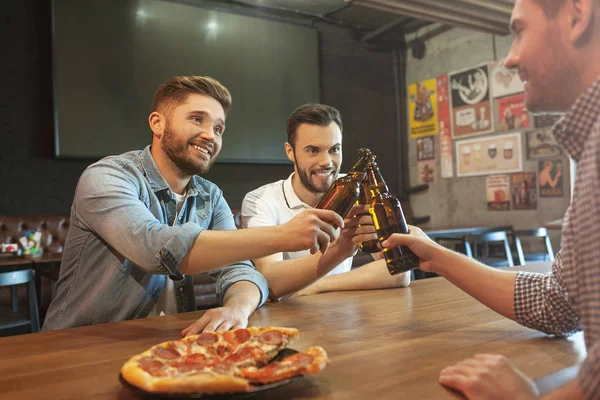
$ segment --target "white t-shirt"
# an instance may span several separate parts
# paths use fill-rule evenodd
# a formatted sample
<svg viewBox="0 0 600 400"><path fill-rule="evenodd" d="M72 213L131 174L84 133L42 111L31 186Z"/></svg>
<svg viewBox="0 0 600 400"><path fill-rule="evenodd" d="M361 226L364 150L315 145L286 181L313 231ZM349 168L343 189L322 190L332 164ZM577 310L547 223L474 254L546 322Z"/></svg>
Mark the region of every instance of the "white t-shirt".
<svg viewBox="0 0 600 400"><path fill-rule="evenodd" d="M278 181L262 186L255 190L248 193L245 197L242 204L242 224L244 228L249 227L253 227L272 226L282 224L287 222L301 212L312 207L301 201L293 190L292 183L292 179L294 172L287 179ZM352 257L350 256L326 275L332 275L347 272L351 270L352 262ZM310 255L310 250L294 252L283 252L283 260L294 259Z"/></svg>
<svg viewBox="0 0 600 400"><path fill-rule="evenodd" d="M167 275L166 278L165 286L161 294L149 316L157 316L167 314L176 314L178 313L176 301L175 286L174 282ZM178 217L185 201L186 195L181 195L174 193L176 200L176 217L173 221L178 221Z"/></svg>

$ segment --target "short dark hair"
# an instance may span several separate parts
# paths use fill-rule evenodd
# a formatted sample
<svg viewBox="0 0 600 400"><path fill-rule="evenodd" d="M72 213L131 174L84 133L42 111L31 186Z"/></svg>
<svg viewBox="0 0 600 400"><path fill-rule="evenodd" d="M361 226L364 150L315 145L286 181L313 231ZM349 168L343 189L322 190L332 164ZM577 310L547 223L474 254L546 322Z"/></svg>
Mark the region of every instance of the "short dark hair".
<svg viewBox="0 0 600 400"><path fill-rule="evenodd" d="M335 108L327 105L314 103L310 103L302 105L295 110L288 119L287 124L287 138L289 144L294 148L294 142L298 127L302 124L305 124L321 126L328 126L334 121L342 131L342 121L340 112Z"/></svg>
<svg viewBox="0 0 600 400"><path fill-rule="evenodd" d="M232 100L230 93L226 87L216 80L210 77L204 76L176 76L164 83L156 90L152 106L152 112L160 110L158 109L170 108L177 106L185 101L189 94L199 94L208 96L213 98L219 102L226 113L231 108Z"/></svg>

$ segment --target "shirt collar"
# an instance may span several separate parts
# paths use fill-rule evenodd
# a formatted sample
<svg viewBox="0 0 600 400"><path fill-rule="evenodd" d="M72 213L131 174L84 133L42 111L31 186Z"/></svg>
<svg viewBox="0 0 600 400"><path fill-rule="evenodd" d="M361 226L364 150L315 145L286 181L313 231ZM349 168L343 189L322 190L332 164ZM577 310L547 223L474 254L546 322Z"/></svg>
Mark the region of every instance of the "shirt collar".
<svg viewBox="0 0 600 400"><path fill-rule="evenodd" d="M303 208L311 208L310 206L300 200L295 192L293 188L292 181L293 177L295 173L293 171L290 176L283 182L283 192L286 202L290 209Z"/></svg>
<svg viewBox="0 0 600 400"><path fill-rule="evenodd" d="M553 128L553 133L556 139L565 149L574 160L579 161L582 155L585 146L585 142L597 121L600 114L600 79L597 79L595 83L584 92L576 101L568 112L557 122Z"/></svg>
<svg viewBox="0 0 600 400"><path fill-rule="evenodd" d="M149 144L141 153L140 158L143 168L152 189L156 193L170 189L168 184L162 175L151 153L151 147ZM200 194L206 195L207 193L201 185L205 180L195 174L189 181L187 193L190 196L196 196Z"/></svg>

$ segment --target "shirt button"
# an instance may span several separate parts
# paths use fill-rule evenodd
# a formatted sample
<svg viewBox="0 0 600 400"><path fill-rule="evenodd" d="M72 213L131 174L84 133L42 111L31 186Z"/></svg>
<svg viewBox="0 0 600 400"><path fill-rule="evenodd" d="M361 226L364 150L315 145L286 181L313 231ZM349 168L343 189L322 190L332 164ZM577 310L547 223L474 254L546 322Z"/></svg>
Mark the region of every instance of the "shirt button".
<svg viewBox="0 0 600 400"><path fill-rule="evenodd" d="M184 290L184 288L182 287L178 289L180 290L178 291L183 292Z"/></svg>
<svg viewBox="0 0 600 400"><path fill-rule="evenodd" d="M158 253L159 258L160 257L163 257L165 255L165 251L161 249Z"/></svg>
<svg viewBox="0 0 600 400"><path fill-rule="evenodd" d="M166 192L169 197L171 197L171 191L170 190L166 190L168 191Z"/></svg>

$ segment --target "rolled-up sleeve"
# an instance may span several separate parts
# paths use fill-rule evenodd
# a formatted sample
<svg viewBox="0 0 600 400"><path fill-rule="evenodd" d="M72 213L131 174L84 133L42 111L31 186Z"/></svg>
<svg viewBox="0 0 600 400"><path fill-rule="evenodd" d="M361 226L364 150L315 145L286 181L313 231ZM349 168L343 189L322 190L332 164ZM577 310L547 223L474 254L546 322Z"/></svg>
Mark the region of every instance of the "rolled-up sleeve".
<svg viewBox="0 0 600 400"><path fill-rule="evenodd" d="M224 296L228 289L235 283L242 281L247 281L255 284L260 292L260 297L259 308L267 300L269 292L267 282L263 275L254 268L253 264L249 261L243 261L217 270L210 273L216 281L217 296L218 304L222 305ZM212 223L209 229L218 230L237 230L230 207L219 192L219 196L215 200L215 204Z"/></svg>
<svg viewBox="0 0 600 400"><path fill-rule="evenodd" d="M550 334L565 336L581 330L580 321L572 306L562 279L562 274L560 266L561 257L559 252L554 262L551 273L542 274L519 272L515 280L514 303L515 320L522 325Z"/></svg>
<svg viewBox="0 0 600 400"><path fill-rule="evenodd" d="M198 224L188 223L178 226L169 226L158 220L150 211L145 202L144 193L137 178L117 164L103 163L93 165L82 174L77 186L73 208L77 221L84 227L98 235L121 256L126 258L148 273L172 275L173 279L183 279L178 267L202 229Z"/></svg>

